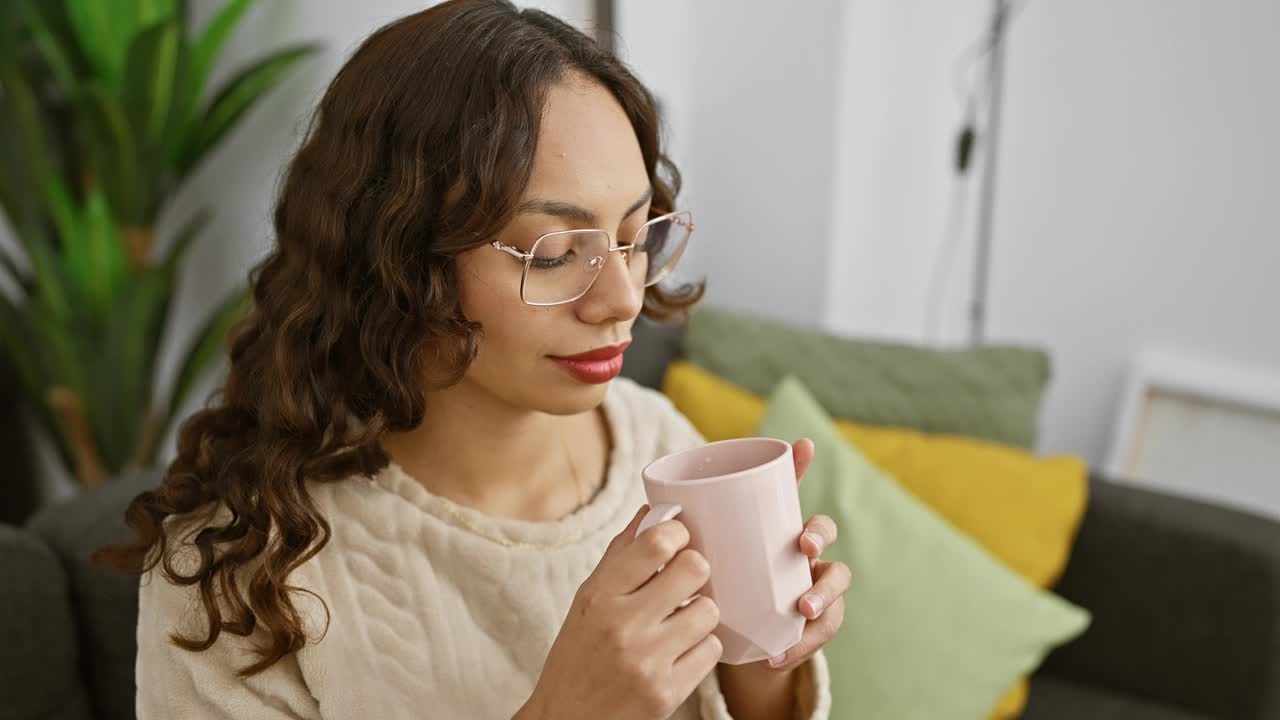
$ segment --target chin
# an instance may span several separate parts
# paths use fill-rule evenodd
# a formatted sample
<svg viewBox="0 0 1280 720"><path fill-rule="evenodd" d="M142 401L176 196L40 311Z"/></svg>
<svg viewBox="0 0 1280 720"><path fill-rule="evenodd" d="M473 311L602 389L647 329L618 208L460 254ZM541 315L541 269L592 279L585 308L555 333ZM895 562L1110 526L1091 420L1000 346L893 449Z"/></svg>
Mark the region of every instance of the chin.
<svg viewBox="0 0 1280 720"><path fill-rule="evenodd" d="M606 393L613 380L601 383L584 383L573 378L562 376L558 382L550 382L542 385L538 405L543 412L559 415L571 415L593 410L601 404Z"/></svg>

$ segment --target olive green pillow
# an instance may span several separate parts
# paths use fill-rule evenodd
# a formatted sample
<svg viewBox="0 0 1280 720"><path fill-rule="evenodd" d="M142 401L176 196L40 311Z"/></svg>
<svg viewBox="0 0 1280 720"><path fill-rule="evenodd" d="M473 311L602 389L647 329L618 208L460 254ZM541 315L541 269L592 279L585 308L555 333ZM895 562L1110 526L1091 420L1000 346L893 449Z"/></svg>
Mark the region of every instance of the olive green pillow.
<svg viewBox="0 0 1280 720"><path fill-rule="evenodd" d="M831 674L832 720L891 719L986 718L1006 690L1040 664L1049 650L1081 634L1090 622L1089 613L1054 594L1039 589L995 559L871 463L845 441L813 396L794 378L786 378L773 393L755 435L793 441L807 436L815 442L815 455L799 487L804 518L820 513L831 516L838 524L838 539L824 552L823 559L846 562L853 574L841 630L824 648Z"/></svg>
<svg viewBox="0 0 1280 720"><path fill-rule="evenodd" d="M909 428L925 432L961 435L1029 449L1034 449L1040 402L1051 372L1048 354L1038 349L1007 346L987 346L970 349L935 349L912 345L849 339L702 306L690 314L685 341L688 360L722 378L765 397L785 375L794 375L810 389L830 415L863 423Z"/></svg>

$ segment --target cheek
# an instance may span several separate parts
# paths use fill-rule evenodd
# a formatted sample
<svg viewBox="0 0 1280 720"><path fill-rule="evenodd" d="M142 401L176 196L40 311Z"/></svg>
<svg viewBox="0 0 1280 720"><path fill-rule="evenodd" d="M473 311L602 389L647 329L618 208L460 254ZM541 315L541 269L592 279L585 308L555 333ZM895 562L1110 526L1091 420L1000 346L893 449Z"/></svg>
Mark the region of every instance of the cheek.
<svg viewBox="0 0 1280 720"><path fill-rule="evenodd" d="M465 317L478 322L485 322L496 313L501 312L501 306L509 295L518 303L518 291L519 276L515 277L516 287L506 289L507 279L498 274L477 256L477 251L470 251L459 256L456 262L458 288L461 308Z"/></svg>
<svg viewBox="0 0 1280 720"><path fill-rule="evenodd" d="M495 379L501 376L520 371L522 367L536 360L540 352L542 338L549 337L549 322L553 314L546 309L526 305L519 298L518 276L508 288L506 282L490 280L480 273L480 269L460 264L459 289L461 310L467 319L481 323L483 330L478 355L469 373L479 378Z"/></svg>
<svg viewBox="0 0 1280 720"><path fill-rule="evenodd" d="M466 253L458 259L458 278L459 302L463 315L469 320L481 323L485 330L485 340L496 341L508 335L508 326L518 327L519 320L532 308L521 301L519 295L519 273L502 273L501 269L483 261L493 258L476 258L474 253Z"/></svg>

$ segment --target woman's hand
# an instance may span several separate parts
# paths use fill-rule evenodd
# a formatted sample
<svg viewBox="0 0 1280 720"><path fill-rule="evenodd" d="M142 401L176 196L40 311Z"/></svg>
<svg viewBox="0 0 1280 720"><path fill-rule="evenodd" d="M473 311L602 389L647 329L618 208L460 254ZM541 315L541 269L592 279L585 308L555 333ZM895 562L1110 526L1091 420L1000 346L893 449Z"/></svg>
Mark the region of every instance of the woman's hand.
<svg viewBox="0 0 1280 720"><path fill-rule="evenodd" d="M837 524L829 516L818 514L809 519L797 541L799 549L808 557L814 586L797 601L797 610L808 620L798 643L777 657L748 664L722 667L719 671L747 675L763 672L787 673L807 661L832 638L842 625L845 607L844 596L850 585L852 571L842 562L825 562L818 559L822 552L836 540L838 532ZM803 439L793 444L793 454L797 483L801 481L815 453L812 440Z"/></svg>
<svg viewBox="0 0 1280 720"><path fill-rule="evenodd" d="M712 633L719 621L719 609L711 599L702 595L682 609L680 603L698 591L710 579L710 565L703 555L687 547L690 533L678 519L659 523L637 538L634 533L649 507L644 505L624 531L614 537L594 571L578 589L565 622L553 644L531 697L517 718L605 717L640 720L667 719L717 665L723 651L719 640Z"/></svg>
<svg viewBox="0 0 1280 720"><path fill-rule="evenodd" d="M739 665L720 665L717 669L720 685L730 712L734 717L744 719L790 717L796 709L794 670L810 658L831 639L842 624L844 612L844 594L850 585L850 570L843 562L818 562L818 556L837 538L837 526L829 516L817 515L809 520L797 542L802 552L808 556L814 583L813 588L797 601L797 610L808 619L800 641L777 658L776 666L765 660ZM798 484L813 458L814 445L806 439L792 445Z"/></svg>
<svg viewBox="0 0 1280 720"><path fill-rule="evenodd" d="M837 539L838 529L834 520L828 516L819 514L809 520L797 542L800 549L808 557L814 582L813 588L798 601L797 608L808 619L801 640L786 652L765 662L775 671L786 672L805 662L830 641L842 625L845 607L844 596L851 584L851 569L842 562L824 562L817 558ZM814 456L814 443L807 438L793 444L793 454L798 485Z"/></svg>

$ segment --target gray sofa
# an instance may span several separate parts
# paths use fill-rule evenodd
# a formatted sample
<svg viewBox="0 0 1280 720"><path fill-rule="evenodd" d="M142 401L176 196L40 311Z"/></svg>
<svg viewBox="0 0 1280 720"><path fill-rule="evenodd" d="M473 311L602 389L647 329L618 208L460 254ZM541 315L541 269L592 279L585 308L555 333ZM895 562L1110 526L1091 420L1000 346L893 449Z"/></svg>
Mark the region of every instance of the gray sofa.
<svg viewBox="0 0 1280 720"><path fill-rule="evenodd" d="M1241 512L1093 478L1089 504L1068 566L1055 591L1092 611L1094 623L1082 637L1052 653L1033 678L1025 719L1174 720L1197 718L1280 719L1280 522ZM137 474L43 510L22 529L0 524L0 720L115 720L133 717L136 579L113 575L88 565L88 553L103 544L126 537L122 514L129 498L158 481L154 475ZM667 363L681 352L679 331L639 324L624 373L655 388Z"/></svg>

